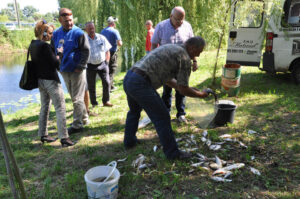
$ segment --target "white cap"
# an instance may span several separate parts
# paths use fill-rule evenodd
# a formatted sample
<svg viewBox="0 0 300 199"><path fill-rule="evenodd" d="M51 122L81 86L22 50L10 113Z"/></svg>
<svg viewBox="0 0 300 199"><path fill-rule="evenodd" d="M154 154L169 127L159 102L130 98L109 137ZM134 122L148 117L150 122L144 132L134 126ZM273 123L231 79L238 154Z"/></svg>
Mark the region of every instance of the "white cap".
<svg viewBox="0 0 300 199"><path fill-rule="evenodd" d="M110 16L109 18L108 16L107 22L110 23L118 21L118 19L114 17Z"/></svg>

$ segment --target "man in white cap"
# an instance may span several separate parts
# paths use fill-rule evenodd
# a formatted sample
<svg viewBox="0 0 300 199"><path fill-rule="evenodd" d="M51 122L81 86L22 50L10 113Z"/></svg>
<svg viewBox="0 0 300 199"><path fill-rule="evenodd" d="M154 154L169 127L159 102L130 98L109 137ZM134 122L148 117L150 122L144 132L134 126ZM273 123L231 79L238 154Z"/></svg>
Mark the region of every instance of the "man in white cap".
<svg viewBox="0 0 300 199"><path fill-rule="evenodd" d="M109 69L109 74L111 87L110 91L116 90L115 89L113 79L113 77L117 67L117 54L118 46L122 46L122 42L121 37L118 30L116 28L116 24L117 18L110 16L107 20L108 26L101 31L101 34L105 36L110 43L112 47L110 50L110 54Z"/></svg>

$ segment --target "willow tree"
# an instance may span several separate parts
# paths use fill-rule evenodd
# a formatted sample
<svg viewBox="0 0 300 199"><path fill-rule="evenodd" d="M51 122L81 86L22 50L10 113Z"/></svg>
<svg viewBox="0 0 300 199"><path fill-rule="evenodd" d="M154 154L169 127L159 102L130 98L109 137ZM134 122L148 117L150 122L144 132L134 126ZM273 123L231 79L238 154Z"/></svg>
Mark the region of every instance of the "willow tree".
<svg viewBox="0 0 300 199"><path fill-rule="evenodd" d="M98 4L98 0L58 0L58 1L60 8L67 8L71 9L76 23L78 24L82 24L82 25L89 21L91 21L96 22L98 13L97 12Z"/></svg>

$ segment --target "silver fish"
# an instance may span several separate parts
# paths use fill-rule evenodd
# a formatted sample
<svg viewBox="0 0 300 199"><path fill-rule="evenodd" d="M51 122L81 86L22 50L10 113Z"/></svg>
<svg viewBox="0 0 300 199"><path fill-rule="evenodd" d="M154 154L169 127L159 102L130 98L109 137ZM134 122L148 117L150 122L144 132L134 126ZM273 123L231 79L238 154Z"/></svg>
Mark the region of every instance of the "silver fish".
<svg viewBox="0 0 300 199"><path fill-rule="evenodd" d="M224 134L220 136L219 137L223 139L230 138L233 136L229 134Z"/></svg>
<svg viewBox="0 0 300 199"><path fill-rule="evenodd" d="M220 169L222 166L222 161L216 154L215 159L216 157L216 163L219 167Z"/></svg>
<svg viewBox="0 0 300 199"><path fill-rule="evenodd" d="M156 152L158 148L156 144L153 148L153 151Z"/></svg>
<svg viewBox="0 0 300 199"><path fill-rule="evenodd" d="M201 141L204 142L208 141L207 140L205 137L201 137Z"/></svg>
<svg viewBox="0 0 300 199"><path fill-rule="evenodd" d="M211 144L211 140L209 139L207 139L206 144L208 146L212 145Z"/></svg>
<svg viewBox="0 0 300 199"><path fill-rule="evenodd" d="M202 154L198 153L195 154L201 159L205 161L207 160L207 157Z"/></svg>
<svg viewBox="0 0 300 199"><path fill-rule="evenodd" d="M232 180L223 178L221 177L214 177L216 176L210 178L213 180L219 182L232 182Z"/></svg>
<svg viewBox="0 0 300 199"><path fill-rule="evenodd" d="M127 160L127 156L126 158L117 160L117 162L123 162Z"/></svg>
<svg viewBox="0 0 300 199"><path fill-rule="evenodd" d="M253 130L248 130L248 134L250 135L258 133L257 132Z"/></svg>
<svg viewBox="0 0 300 199"><path fill-rule="evenodd" d="M204 130L202 134L204 138L205 137L209 134L208 133L207 130Z"/></svg>
<svg viewBox="0 0 300 199"><path fill-rule="evenodd" d="M219 150L221 147L221 145L211 145L209 146L210 150L218 151L216 150Z"/></svg>
<svg viewBox="0 0 300 199"><path fill-rule="evenodd" d="M143 163L146 158L143 154L139 154L137 159L132 162L132 166L134 167L138 167L143 164Z"/></svg>
<svg viewBox="0 0 300 199"><path fill-rule="evenodd" d="M250 167L250 171L254 174L260 176L261 175L260 171L252 167Z"/></svg>
<svg viewBox="0 0 300 199"><path fill-rule="evenodd" d="M238 169L243 167L246 165L243 163L237 163L232 165L222 168L229 171L234 169Z"/></svg>
<svg viewBox="0 0 300 199"><path fill-rule="evenodd" d="M198 167L204 164L204 162L197 162L199 163L195 163L190 166L194 167Z"/></svg>

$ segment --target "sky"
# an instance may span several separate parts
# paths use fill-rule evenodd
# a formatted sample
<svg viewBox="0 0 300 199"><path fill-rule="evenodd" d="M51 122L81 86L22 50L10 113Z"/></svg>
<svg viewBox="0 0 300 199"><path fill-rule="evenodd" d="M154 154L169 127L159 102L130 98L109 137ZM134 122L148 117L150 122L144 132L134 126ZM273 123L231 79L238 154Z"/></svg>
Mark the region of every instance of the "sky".
<svg viewBox="0 0 300 199"><path fill-rule="evenodd" d="M20 9L22 9L26 6L30 6L30 5L38 9L40 13L45 14L48 12L58 11L58 1L56 0L17 0L17 4L18 2L20 6ZM0 11L2 8L6 8L8 3L14 3L14 0L0 0Z"/></svg>

